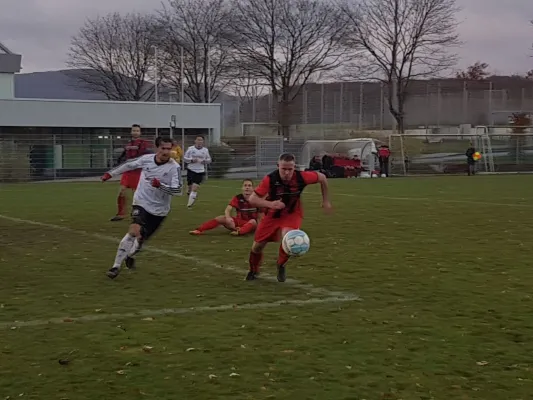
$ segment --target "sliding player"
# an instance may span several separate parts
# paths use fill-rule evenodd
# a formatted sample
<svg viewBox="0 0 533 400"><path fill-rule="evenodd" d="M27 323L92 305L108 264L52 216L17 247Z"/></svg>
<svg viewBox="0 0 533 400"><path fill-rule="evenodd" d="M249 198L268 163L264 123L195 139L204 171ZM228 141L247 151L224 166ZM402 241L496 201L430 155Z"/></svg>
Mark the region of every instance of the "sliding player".
<svg viewBox="0 0 533 400"><path fill-rule="evenodd" d="M278 169L263 178L261 182L250 197L250 204L268 210L258 225L249 257L249 271L245 280L253 280L258 277L259 269L263 256L263 250L268 242L278 242L289 230L299 229L302 223L303 215L300 198L303 191L307 185L320 183L322 193L322 206L328 214L333 208L329 199L327 178L323 174L315 171L296 171L295 166L295 156L287 153L281 155L278 160ZM280 244L277 265L277 280L283 283L286 279L286 266L289 256Z"/></svg>
<svg viewBox="0 0 533 400"><path fill-rule="evenodd" d="M190 209L195 202L197 197L197 192L205 176L206 169L206 165L212 161L209 151L204 145L204 139L201 135L195 137L195 144L187 149L183 158L185 163L187 163L187 183L188 187L187 192L189 196L187 207Z"/></svg>
<svg viewBox="0 0 533 400"><path fill-rule="evenodd" d="M121 164L126 161L134 159L150 152L151 145L149 141L141 138L141 130L140 125L134 124L131 128L131 135L132 139L124 146L124 150L117 160L117 164ZM137 188L141 173L141 169L124 172L120 182L120 188L117 200L117 214L110 221L120 221L124 219L126 210L126 192L129 188L134 192Z"/></svg>
<svg viewBox="0 0 533 400"><path fill-rule="evenodd" d="M124 261L128 269L135 269L135 256L140 250L144 242L150 238L158 229L170 211L171 201L172 196L181 194L181 167L170 156L172 142L170 138L158 138L158 146L156 154L148 154L127 162L103 175L101 180L105 182L115 175L138 169L142 170L138 189L134 193L132 212L132 221L128 232L120 242L114 264L107 272L107 276L113 279L117 277Z"/></svg>
<svg viewBox="0 0 533 400"><path fill-rule="evenodd" d="M245 179L242 186L242 194L234 196L226 208L224 215L221 215L204 223L196 229L189 233L193 235L200 235L209 230L222 226L231 231L230 234L237 236L242 236L254 231L257 225L259 210L255 207L251 206L248 199L253 192L253 180ZM236 216L232 217L231 213L234 208L236 211Z"/></svg>

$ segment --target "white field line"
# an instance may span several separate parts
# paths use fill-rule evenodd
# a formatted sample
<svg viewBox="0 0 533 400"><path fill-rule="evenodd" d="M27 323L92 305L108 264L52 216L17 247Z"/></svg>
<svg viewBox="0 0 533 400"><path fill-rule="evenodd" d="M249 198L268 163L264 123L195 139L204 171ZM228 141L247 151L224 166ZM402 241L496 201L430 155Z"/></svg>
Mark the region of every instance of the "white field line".
<svg viewBox="0 0 533 400"><path fill-rule="evenodd" d="M206 312L217 312L247 310L256 310L277 308L287 306L305 306L319 304L337 303L359 301L359 297L346 295L348 296L329 297L323 298L312 298L304 300L284 300L272 302L253 303L243 304L235 304L181 308L175 308L155 310L142 310L137 312L105 314L104 313L87 315L76 317L52 318L48 319L6 322L0 322L0 329L10 328L14 329L18 327L42 326L52 324L64 324L68 323L119 320L129 318L147 318L151 317L201 313Z"/></svg>
<svg viewBox="0 0 533 400"><path fill-rule="evenodd" d="M489 206L511 207L526 208L533 208L532 204L505 203L491 202L472 200L464 200L442 199L437 198L415 197L405 197L383 196L377 195L357 194L343 193L333 192L333 195L345 196L349 197L360 198L371 198L388 200L401 201L412 201L429 202L436 203L459 204L465 204Z"/></svg>
<svg viewBox="0 0 533 400"><path fill-rule="evenodd" d="M375 195L351 193L343 193L332 190L332 195L344 196L347 197L377 199L400 201L413 201L438 203L449 204L466 204L488 206L512 207L525 208L533 208L533 204L505 203L472 200L460 200L446 199L422 197L404 197ZM233 189L225 186L213 185L209 185L210 187L214 187L226 189ZM321 193L313 193L319 195Z"/></svg>
<svg viewBox="0 0 533 400"><path fill-rule="evenodd" d="M36 221L7 216L5 215L0 215L0 219L2 219L18 223L38 226L97 239L114 243L120 243L119 239L110 236L73 229L63 226ZM241 268L235 266L224 264L218 264L211 261L196 257L169 251L163 249L146 246L142 251L148 251L179 259L185 260L200 265L210 268L216 268L244 275L245 271ZM311 295L318 295L330 297L359 297L353 293L349 293L338 291L333 291L311 285L292 279L287 279L285 283L286 284L302 290ZM277 282L276 278L267 274L261 273L261 279L271 281Z"/></svg>

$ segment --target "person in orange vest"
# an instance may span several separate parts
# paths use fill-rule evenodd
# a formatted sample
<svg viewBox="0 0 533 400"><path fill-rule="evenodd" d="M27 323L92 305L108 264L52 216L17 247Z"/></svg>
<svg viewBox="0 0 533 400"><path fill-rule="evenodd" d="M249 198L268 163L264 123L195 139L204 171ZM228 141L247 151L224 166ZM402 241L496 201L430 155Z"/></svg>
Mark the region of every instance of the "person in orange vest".
<svg viewBox="0 0 533 400"><path fill-rule="evenodd" d="M378 157L379 161L380 173L381 175L385 175L387 178L389 175L389 159L391 155L391 151L387 145L381 145L379 149L378 150Z"/></svg>

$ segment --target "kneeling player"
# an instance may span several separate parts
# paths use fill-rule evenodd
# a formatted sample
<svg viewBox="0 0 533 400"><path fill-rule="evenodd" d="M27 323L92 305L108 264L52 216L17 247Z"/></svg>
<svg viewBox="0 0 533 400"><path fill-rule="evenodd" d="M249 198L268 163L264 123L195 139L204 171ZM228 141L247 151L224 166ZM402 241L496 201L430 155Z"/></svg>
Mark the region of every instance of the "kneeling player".
<svg viewBox="0 0 533 400"><path fill-rule="evenodd" d="M157 153L145 155L130 161L107 173L102 177L102 181L106 181L115 175L128 171L138 169L142 170L138 187L134 195L132 211L132 221L128 232L120 242L113 266L107 272L107 276L113 279L117 277L124 261L128 269L135 269L134 257L140 250L144 242L150 238L158 229L170 211L172 196L181 194L181 172L179 164L169 157L173 142L168 138L159 138L158 142Z"/></svg>
<svg viewBox="0 0 533 400"><path fill-rule="evenodd" d="M242 194L234 196L226 208L224 214L217 217L204 223L195 230L191 231L190 234L195 235L200 235L204 232L215 228L219 226L222 226L231 231L231 234L237 236L245 235L254 231L257 225L259 212L257 208L250 205L249 198L253 191L253 180L244 179L242 187ZM236 211L236 216L232 218L231 213L234 208Z"/></svg>
<svg viewBox="0 0 533 400"><path fill-rule="evenodd" d="M263 256L263 251L267 243L279 241L289 230L300 229L303 217L300 196L307 185L320 183L322 192L322 206L326 212L331 211L332 207L329 199L327 178L322 173L311 171L300 172L295 169L295 157L291 154L283 154L279 157L277 170L265 176L250 198L250 203L261 208L268 209L257 228L249 258L249 265L250 269L245 280L253 280L258 277L259 269ZM283 283L286 279L286 271L285 267L289 257L280 244L277 265L277 280Z"/></svg>

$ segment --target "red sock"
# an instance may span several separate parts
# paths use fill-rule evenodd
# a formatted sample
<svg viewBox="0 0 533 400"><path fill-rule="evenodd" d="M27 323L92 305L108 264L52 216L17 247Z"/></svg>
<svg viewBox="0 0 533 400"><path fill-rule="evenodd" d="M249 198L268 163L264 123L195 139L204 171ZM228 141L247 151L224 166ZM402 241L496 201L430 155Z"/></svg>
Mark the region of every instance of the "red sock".
<svg viewBox="0 0 533 400"><path fill-rule="evenodd" d="M215 218L204 223L197 229L198 231L202 232L216 228L218 225L219 227L219 223Z"/></svg>
<svg viewBox="0 0 533 400"><path fill-rule="evenodd" d="M250 271L257 272L259 272L259 268L263 257L263 253L258 253L250 252L249 259Z"/></svg>
<svg viewBox="0 0 533 400"><path fill-rule="evenodd" d="M119 195L117 199L117 203L118 209L117 215L122 216L126 215L125 214L126 201L126 197L123 195Z"/></svg>
<svg viewBox="0 0 533 400"><path fill-rule="evenodd" d="M245 235L251 232L255 229L255 224L252 222L248 222L242 226L239 230L239 235Z"/></svg>
<svg viewBox="0 0 533 400"><path fill-rule="evenodd" d="M280 244L279 249L277 264L279 265L283 265L287 263L289 259L290 256L284 252L282 245L281 246Z"/></svg>

